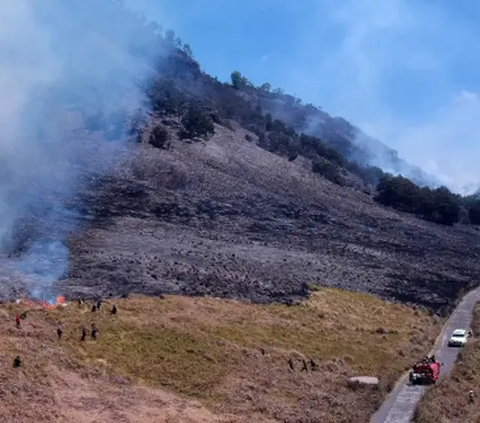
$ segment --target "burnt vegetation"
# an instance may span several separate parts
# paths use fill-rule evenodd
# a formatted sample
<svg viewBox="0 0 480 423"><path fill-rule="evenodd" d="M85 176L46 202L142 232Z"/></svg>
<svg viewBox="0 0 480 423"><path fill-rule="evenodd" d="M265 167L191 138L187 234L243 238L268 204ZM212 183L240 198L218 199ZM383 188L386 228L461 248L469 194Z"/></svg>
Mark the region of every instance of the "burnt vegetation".
<svg viewBox="0 0 480 423"><path fill-rule="evenodd" d="M134 54L148 61L148 74L141 84L149 100L132 116L96 116L92 109L88 129L96 139L106 131L113 132L125 120L132 145L123 162L109 169L108 175L97 175L71 202L73 208L79 204L88 227L69 239L71 255L68 277L62 284L65 294L113 296L139 292L153 296L166 293L198 296L205 295L260 303L279 302L292 306L309 295L314 285L360 291L399 301L419 304L437 312L449 310L458 295L476 285L478 280L479 234L470 224L480 223L480 203L475 197L461 198L442 188L423 188L420 174L409 172L410 179L387 174L378 167L368 165L368 150L354 136L357 129L341 118L333 118L320 109L267 84L256 86L238 71L225 83L204 73L194 57L194 52L171 32L131 15L132 24L139 27ZM387 167L395 174L405 167L392 149L386 156L400 165Z"/></svg>
<svg viewBox="0 0 480 423"><path fill-rule="evenodd" d="M146 27L148 37L158 44L158 57L151 62L157 72L148 85L147 90L152 109L156 116L178 118L180 123L177 133L179 139L206 139L215 133L215 123L229 128L233 120L257 136L256 141L259 147L293 162L300 156L311 161L311 170L336 184L369 191L376 190L375 200L382 205L443 225L452 225L458 222L480 224L480 200L473 196L465 198L452 193L445 187L431 188L419 185L405 177L387 173L378 167L366 165L361 161L368 156L368 152L354 142L352 137L356 129L348 122L340 118L333 118L318 107L311 104L303 104L302 100L266 83L256 86L238 71L233 71L229 82L222 82L202 71L199 63L195 60L191 46L183 43L173 30L164 31L157 23L150 23ZM167 148L169 144L168 131L162 127L152 129L149 141L154 147ZM396 160L396 152L391 150L392 157ZM138 25L146 25L140 21Z"/></svg>

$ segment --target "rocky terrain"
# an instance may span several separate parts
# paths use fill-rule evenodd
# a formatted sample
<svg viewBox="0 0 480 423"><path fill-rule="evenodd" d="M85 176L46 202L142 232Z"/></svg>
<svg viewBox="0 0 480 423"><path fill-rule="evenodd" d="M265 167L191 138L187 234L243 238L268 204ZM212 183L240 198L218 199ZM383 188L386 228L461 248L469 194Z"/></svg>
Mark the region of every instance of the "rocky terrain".
<svg viewBox="0 0 480 423"><path fill-rule="evenodd" d="M313 285L336 287L375 294L383 298L420 304L437 311L444 310L465 290L476 284L479 271L479 234L474 226L458 225L448 228L379 206L368 192L336 185L311 172L311 163L301 157L291 162L256 146L254 135L237 126L230 129L216 125L216 134L207 141L179 140L173 136L169 149L156 149L146 143L134 146L116 172L89 191L82 193L82 203L89 220L84 229L70 237L71 260L68 277L58 283L59 289L72 296L117 296L135 292L151 294L172 293L192 295L211 295L257 302L279 301L289 303L306 296Z"/></svg>

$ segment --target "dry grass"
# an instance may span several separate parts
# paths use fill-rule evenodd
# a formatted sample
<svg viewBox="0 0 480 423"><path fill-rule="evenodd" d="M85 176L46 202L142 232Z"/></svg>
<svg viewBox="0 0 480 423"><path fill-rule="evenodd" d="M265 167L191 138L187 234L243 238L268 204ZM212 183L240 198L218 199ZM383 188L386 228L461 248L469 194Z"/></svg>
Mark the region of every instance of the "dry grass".
<svg viewBox="0 0 480 423"><path fill-rule="evenodd" d="M480 420L480 410L478 404L480 393L480 375L478 371L480 367L480 304L477 304L475 308L472 325L472 329L474 333L474 339L460 353L455 367L451 374L437 385L434 389L430 389L420 403L415 418L415 422L420 423L478 423ZM473 390L476 395L476 399L474 403L470 403L469 396L469 390Z"/></svg>
<svg viewBox="0 0 480 423"><path fill-rule="evenodd" d="M320 289L306 302L297 306L256 305L210 298L194 298L167 296L163 299L139 296L117 301L119 313L113 316L109 314L110 305L105 305L99 313L92 313L89 307L73 303L50 312L32 311L20 332L13 327L12 318L0 317L0 342L2 367L10 369L3 376L6 385L0 411L7 421L32 422L40 409L50 416L45 421L122 421L155 422L159 421L304 422L317 421L328 422L367 421L396 378L416 359L429 350L442 322L426 313L402 305L384 302L371 296L332 289ZM354 375L375 375L381 378L381 389L347 387L347 378ZM79 342L80 326L95 321L100 330L98 341ZM20 371L11 368L11 361L18 352L26 363ZM55 330L58 319L64 323L64 340L56 340ZM302 361L312 359L318 367L302 373ZM10 316L22 308L17 305L8 305L2 310ZM294 371L288 365L291 358ZM16 403L15 392L20 395Z"/></svg>

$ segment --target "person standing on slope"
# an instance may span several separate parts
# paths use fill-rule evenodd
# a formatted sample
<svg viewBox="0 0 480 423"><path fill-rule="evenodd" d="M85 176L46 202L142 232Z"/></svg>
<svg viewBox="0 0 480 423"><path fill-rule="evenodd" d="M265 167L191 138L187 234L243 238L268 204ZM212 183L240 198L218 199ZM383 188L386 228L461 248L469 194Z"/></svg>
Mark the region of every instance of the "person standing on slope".
<svg viewBox="0 0 480 423"><path fill-rule="evenodd" d="M63 333L63 324L60 322L58 322L57 329L57 335L59 340L61 340Z"/></svg>
<svg viewBox="0 0 480 423"><path fill-rule="evenodd" d="M92 323L91 336L92 339L95 340L96 340L98 332L98 328L96 327L95 323Z"/></svg>
<svg viewBox="0 0 480 423"><path fill-rule="evenodd" d="M83 324L82 329L80 341L82 341L82 342L86 340L87 332L86 326L84 325Z"/></svg>

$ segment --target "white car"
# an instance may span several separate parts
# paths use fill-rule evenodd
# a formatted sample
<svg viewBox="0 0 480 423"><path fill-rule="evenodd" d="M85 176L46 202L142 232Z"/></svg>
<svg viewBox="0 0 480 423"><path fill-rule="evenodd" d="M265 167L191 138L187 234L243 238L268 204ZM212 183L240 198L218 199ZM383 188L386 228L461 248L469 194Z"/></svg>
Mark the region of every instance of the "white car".
<svg viewBox="0 0 480 423"><path fill-rule="evenodd" d="M466 345L469 334L469 332L465 329L456 329L452 334L449 340L448 345L449 346L457 346L462 347Z"/></svg>

